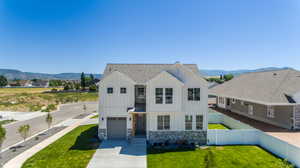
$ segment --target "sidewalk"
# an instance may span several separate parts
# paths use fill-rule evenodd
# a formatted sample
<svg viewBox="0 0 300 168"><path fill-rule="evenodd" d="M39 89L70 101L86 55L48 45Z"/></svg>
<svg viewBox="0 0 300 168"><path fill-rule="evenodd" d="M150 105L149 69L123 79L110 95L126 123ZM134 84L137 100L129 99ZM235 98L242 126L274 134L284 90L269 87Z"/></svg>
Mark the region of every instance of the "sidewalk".
<svg viewBox="0 0 300 168"><path fill-rule="evenodd" d="M43 149L55 141L71 131L82 124L83 123L89 120L95 114L92 114L82 119L79 119L66 128L54 135L45 140L29 149L12 159L3 166L3 168L21 168L24 162L36 153Z"/></svg>

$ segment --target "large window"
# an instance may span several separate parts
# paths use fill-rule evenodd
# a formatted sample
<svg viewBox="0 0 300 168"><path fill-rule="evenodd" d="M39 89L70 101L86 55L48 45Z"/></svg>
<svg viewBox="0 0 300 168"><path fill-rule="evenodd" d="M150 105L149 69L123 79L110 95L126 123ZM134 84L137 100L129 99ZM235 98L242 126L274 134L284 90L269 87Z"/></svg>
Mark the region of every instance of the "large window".
<svg viewBox="0 0 300 168"><path fill-rule="evenodd" d="M170 128L170 116L168 115L164 115L160 116L157 116L157 129L160 130L169 130Z"/></svg>
<svg viewBox="0 0 300 168"><path fill-rule="evenodd" d="M165 88L165 103L168 104L172 104L173 102L173 89L171 88Z"/></svg>
<svg viewBox="0 0 300 168"><path fill-rule="evenodd" d="M156 88L155 94L156 96L156 104L162 104L163 102L163 88Z"/></svg>
<svg viewBox="0 0 300 168"><path fill-rule="evenodd" d="M109 94L113 94L113 89L114 88L110 87L108 88L107 89L107 93Z"/></svg>
<svg viewBox="0 0 300 168"><path fill-rule="evenodd" d="M188 100L191 101L200 101L200 88L188 88Z"/></svg>
<svg viewBox="0 0 300 168"><path fill-rule="evenodd" d="M185 118L185 129L188 130L192 130L192 116L190 115L186 115Z"/></svg>
<svg viewBox="0 0 300 168"><path fill-rule="evenodd" d="M121 87L120 90L121 95L122 94L126 94L126 88L125 87Z"/></svg>
<svg viewBox="0 0 300 168"><path fill-rule="evenodd" d="M203 116L201 115L197 115L196 118L196 129L199 130L203 129Z"/></svg>

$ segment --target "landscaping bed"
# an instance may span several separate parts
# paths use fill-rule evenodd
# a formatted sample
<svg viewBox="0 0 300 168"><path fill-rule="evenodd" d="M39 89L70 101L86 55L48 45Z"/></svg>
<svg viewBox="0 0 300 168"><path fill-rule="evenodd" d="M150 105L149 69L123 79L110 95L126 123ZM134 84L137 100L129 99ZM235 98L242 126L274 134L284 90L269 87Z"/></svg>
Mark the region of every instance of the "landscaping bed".
<svg viewBox="0 0 300 168"><path fill-rule="evenodd" d="M187 149L183 148L174 150L158 149L148 148L147 162L148 168L197 168L201 167L206 168L287 168L292 167L290 164L279 158L273 155L261 148L257 146L209 146L211 147L206 147L191 149Z"/></svg>
<svg viewBox="0 0 300 168"><path fill-rule="evenodd" d="M22 168L42 168L40 167L47 168L85 168L89 162L99 145L99 142L97 138L97 125L94 124L90 125L79 126L53 143L36 154L30 158L23 164Z"/></svg>

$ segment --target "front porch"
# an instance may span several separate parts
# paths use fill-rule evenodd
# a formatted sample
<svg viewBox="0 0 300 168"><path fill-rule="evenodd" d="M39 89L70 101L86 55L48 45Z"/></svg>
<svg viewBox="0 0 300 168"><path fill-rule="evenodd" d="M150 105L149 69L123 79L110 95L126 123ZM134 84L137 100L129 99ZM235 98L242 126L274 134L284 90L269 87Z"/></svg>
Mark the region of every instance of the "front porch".
<svg viewBox="0 0 300 168"><path fill-rule="evenodd" d="M146 113L144 112L133 112L131 113L132 117L132 136L135 137L145 137L146 135Z"/></svg>

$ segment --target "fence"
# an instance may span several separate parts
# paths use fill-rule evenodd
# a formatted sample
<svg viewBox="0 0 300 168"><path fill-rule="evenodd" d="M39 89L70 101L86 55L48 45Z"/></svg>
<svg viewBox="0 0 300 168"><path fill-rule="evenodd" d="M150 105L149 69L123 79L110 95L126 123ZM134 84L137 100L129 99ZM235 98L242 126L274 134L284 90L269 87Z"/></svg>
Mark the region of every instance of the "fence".
<svg viewBox="0 0 300 168"><path fill-rule="evenodd" d="M230 117L217 112L212 112L214 113L208 113L208 123L220 123L225 125L231 128L232 129L254 129L254 128L246 124L234 119Z"/></svg>

